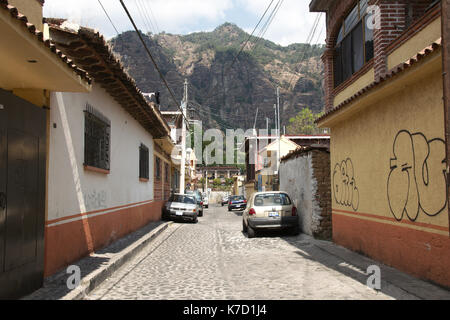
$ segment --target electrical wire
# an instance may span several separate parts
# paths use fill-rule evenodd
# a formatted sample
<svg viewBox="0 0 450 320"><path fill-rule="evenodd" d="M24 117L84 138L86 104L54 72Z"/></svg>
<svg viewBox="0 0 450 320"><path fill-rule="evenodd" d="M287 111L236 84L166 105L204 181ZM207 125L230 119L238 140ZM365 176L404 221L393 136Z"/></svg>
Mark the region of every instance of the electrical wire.
<svg viewBox="0 0 450 320"><path fill-rule="evenodd" d="M150 59L154 65L160 76L164 84L168 90L173 100L178 108L182 113L182 115L187 125L189 125L189 122L185 115L172 90L168 84L165 78L155 60L150 51L137 27L135 22L128 9L123 0L120 0L120 2L135 30L148 55Z"/></svg>
<svg viewBox="0 0 450 320"><path fill-rule="evenodd" d="M111 24L115 30L117 34L118 35L119 35L119 31L118 30L114 24L108 13L103 5L100 0L98 0L98 2L106 15Z"/></svg>

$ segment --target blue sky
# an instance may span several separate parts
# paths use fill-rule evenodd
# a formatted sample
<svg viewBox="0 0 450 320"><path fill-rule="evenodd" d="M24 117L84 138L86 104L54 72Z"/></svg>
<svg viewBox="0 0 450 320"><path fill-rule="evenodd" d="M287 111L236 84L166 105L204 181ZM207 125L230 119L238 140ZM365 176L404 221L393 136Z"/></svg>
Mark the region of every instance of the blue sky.
<svg viewBox="0 0 450 320"><path fill-rule="evenodd" d="M175 34L186 34L201 31L210 31L224 22L232 22L250 33L257 23L269 4L272 0L125 0L126 4L141 30L154 32L163 31ZM264 37L279 44L284 45L299 42L306 42L310 30L318 13L310 13L308 9L310 0L283 0L282 5ZM72 22L97 29L108 38L113 37L116 33L97 0L46 0L43 14L47 17L56 17L67 18ZM119 0L101 0L119 32L130 30L132 27L125 14ZM325 28L324 15L321 20L313 43L324 43L325 37ZM145 19L146 15L150 18L151 24ZM279 1L274 0L271 8Z"/></svg>

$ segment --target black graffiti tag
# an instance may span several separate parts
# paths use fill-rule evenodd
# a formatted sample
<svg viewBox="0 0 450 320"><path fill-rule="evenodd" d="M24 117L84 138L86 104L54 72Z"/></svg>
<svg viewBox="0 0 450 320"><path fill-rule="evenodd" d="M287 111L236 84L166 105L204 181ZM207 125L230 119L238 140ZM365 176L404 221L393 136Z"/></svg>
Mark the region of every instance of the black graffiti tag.
<svg viewBox="0 0 450 320"><path fill-rule="evenodd" d="M390 161L390 171L387 183L387 194L390 210L397 221L401 221L405 214L410 221L416 221L420 212L420 208L427 216L435 216L442 212L447 206L446 187L445 142L441 139L436 139L428 140L424 134L420 133L411 134L408 130L402 130L395 136L393 147L393 156Z"/></svg>
<svg viewBox="0 0 450 320"><path fill-rule="evenodd" d="M359 193L354 176L354 169L352 161L349 157L348 159L339 164L340 163L336 164L333 174L333 192L336 203L343 206L352 207L354 211L357 211L359 204Z"/></svg>

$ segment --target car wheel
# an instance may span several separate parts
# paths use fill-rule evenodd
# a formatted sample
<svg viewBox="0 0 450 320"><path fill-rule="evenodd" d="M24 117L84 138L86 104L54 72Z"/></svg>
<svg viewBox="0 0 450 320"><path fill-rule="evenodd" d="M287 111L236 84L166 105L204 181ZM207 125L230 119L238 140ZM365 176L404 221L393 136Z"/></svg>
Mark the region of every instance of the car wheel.
<svg viewBox="0 0 450 320"><path fill-rule="evenodd" d="M196 224L197 222L198 224L198 218L196 215L195 219L193 219L192 223Z"/></svg>
<svg viewBox="0 0 450 320"><path fill-rule="evenodd" d="M256 236L256 232L255 231L251 226L247 226L247 230L248 238L254 238Z"/></svg>
<svg viewBox="0 0 450 320"><path fill-rule="evenodd" d="M201 211L198 216L203 217L203 211Z"/></svg>
<svg viewBox="0 0 450 320"><path fill-rule="evenodd" d="M247 233L248 229L246 225L244 219L242 222L243 228L242 226L242 231L245 233Z"/></svg>

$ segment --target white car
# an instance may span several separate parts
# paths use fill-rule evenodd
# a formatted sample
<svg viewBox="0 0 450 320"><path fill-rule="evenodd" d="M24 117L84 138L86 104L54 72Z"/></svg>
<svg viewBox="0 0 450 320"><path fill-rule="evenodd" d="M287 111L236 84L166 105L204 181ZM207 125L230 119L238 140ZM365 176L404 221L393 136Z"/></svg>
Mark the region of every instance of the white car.
<svg viewBox="0 0 450 320"><path fill-rule="evenodd" d="M296 236L299 232L299 221L297 213L297 209L292 202L290 196L285 192L270 191L272 192L258 192L252 195L243 214L243 231L247 233L249 238L253 238L258 230L271 229L290 229Z"/></svg>
<svg viewBox="0 0 450 320"><path fill-rule="evenodd" d="M202 194L203 202L203 206L206 208L210 207L209 206L209 198L207 194L205 193Z"/></svg>

